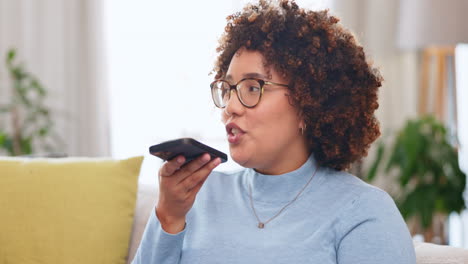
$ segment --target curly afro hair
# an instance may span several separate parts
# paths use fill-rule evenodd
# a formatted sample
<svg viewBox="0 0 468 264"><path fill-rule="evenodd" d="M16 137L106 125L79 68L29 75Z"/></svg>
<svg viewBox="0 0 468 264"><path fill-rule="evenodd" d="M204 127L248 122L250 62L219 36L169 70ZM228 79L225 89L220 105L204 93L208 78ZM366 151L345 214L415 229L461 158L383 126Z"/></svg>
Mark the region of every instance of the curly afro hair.
<svg viewBox="0 0 468 264"><path fill-rule="evenodd" d="M224 32L219 41L218 54L214 69L216 79L224 78L232 58L240 48L258 51L264 56L265 64L289 79L290 101L299 111L306 125L306 135L309 149L319 165L338 170L346 170L356 161L367 155L370 144L380 136L379 124L373 113L378 108L377 95L382 79L378 71L367 61L362 47L351 33L338 24L339 18L329 15L328 11L313 11L301 9L294 1L283 0L279 2L261 0L256 4L248 4L243 10L227 17L227 24Z"/></svg>

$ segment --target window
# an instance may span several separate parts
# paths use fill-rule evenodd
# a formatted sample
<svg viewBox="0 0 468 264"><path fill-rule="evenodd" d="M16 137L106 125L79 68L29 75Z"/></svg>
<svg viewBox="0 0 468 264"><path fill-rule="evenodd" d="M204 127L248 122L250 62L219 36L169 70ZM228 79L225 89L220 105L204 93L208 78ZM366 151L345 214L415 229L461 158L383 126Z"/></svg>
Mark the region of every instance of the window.
<svg viewBox="0 0 468 264"><path fill-rule="evenodd" d="M468 176L468 123L466 122L468 119L468 105L463 102L468 102L468 44L461 44L456 46L455 55L455 64L456 62L455 70L457 94L457 113L458 125L457 130L459 146L459 162L461 170ZM468 210L464 210L461 214L451 214L449 223L450 231L449 230L450 245L460 247L468 248ZM468 203L468 193L465 188L465 203Z"/></svg>

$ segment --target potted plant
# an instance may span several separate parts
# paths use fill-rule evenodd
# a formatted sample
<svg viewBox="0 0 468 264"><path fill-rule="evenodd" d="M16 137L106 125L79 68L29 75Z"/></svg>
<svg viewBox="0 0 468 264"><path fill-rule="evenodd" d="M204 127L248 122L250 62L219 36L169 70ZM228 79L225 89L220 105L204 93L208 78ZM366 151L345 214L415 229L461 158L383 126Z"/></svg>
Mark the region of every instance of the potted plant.
<svg viewBox="0 0 468 264"><path fill-rule="evenodd" d="M426 116L419 119L407 121L406 125L398 133L394 142L391 146L386 146L381 142L378 147L376 157L366 177L368 181L373 181L381 164L385 165L384 173L389 174L395 173L399 190L398 195L393 195L396 203L405 220L412 220L417 225L412 228L412 233L422 232L426 241L446 244L444 232L435 226L437 221L444 221L451 212L459 212L466 207L463 195L466 183L466 175L459 169L457 150L448 141L446 128L432 116ZM434 241L434 237L439 237L441 241Z"/></svg>
<svg viewBox="0 0 468 264"><path fill-rule="evenodd" d="M38 149L47 152L53 152L56 144L60 142L60 138L52 132L53 122L51 118L49 109L45 106L44 102L47 92L38 79L30 73L26 71L24 65L15 61L16 55L15 49L10 49L7 53L5 63L7 72L9 76L9 88L3 90L3 94L7 94L10 96L4 96L0 103L0 153L3 152L13 156L33 154ZM48 142L51 138L53 138L52 142ZM4 98L7 98L6 102Z"/></svg>

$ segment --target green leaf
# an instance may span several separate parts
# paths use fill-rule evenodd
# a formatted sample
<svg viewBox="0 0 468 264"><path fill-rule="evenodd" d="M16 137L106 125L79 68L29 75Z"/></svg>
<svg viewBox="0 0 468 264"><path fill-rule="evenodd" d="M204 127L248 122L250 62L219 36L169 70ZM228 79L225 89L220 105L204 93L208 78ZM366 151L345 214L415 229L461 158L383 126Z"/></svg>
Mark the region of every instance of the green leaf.
<svg viewBox="0 0 468 264"><path fill-rule="evenodd" d="M426 184L417 186L411 193L410 191L401 204L401 208L402 214L406 219L412 215L418 215L421 225L426 228L431 225L432 221L432 217L435 212L436 190L437 187L432 185L424 185Z"/></svg>
<svg viewBox="0 0 468 264"><path fill-rule="evenodd" d="M399 145L397 144L396 143L393 147L393 149L385 170L385 172L389 172L391 168L395 166L398 167L399 163L399 160L401 160L401 154L402 152Z"/></svg>
<svg viewBox="0 0 468 264"><path fill-rule="evenodd" d="M49 130L49 129L48 127L44 127L40 129L39 128L38 134L42 137L46 136L48 134Z"/></svg>
<svg viewBox="0 0 468 264"><path fill-rule="evenodd" d="M18 97L24 106L29 107L33 106L33 104L29 98L28 98L26 94L27 94L27 89L25 89L18 81L15 85L15 86L17 93Z"/></svg>
<svg viewBox="0 0 468 264"><path fill-rule="evenodd" d="M31 80L31 87L35 89L38 93L41 96L39 97L43 97L47 94L45 89L43 87L39 82L38 80L34 78L34 79Z"/></svg>
<svg viewBox="0 0 468 264"><path fill-rule="evenodd" d="M23 138L21 141L21 145L22 153L27 155L32 154L32 137L26 137L28 138Z"/></svg>
<svg viewBox="0 0 468 264"><path fill-rule="evenodd" d="M3 148L6 149L9 154L9 155L13 156L14 155L13 146L13 140L7 135L5 139L4 140L3 144Z"/></svg>
<svg viewBox="0 0 468 264"><path fill-rule="evenodd" d="M6 140L7 140L7 134L4 132L0 131L0 147L4 148Z"/></svg>
<svg viewBox="0 0 468 264"><path fill-rule="evenodd" d="M10 62L12 62L16 55L16 50L13 48L9 50L7 54L7 60L8 64Z"/></svg>
<svg viewBox="0 0 468 264"><path fill-rule="evenodd" d="M28 74L23 70L22 66L18 66L10 68L10 73L12 76L14 80L20 81L28 77Z"/></svg>

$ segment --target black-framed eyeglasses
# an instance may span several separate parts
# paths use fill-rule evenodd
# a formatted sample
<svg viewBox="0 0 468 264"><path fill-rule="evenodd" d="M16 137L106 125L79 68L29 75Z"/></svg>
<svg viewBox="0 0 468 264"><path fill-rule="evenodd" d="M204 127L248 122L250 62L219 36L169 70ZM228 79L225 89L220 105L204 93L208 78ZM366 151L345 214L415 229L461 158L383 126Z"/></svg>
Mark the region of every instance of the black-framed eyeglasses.
<svg viewBox="0 0 468 264"><path fill-rule="evenodd" d="M260 101L264 91L264 85L275 85L279 86L288 87L288 85L271 82L260 79L254 78L244 78L234 85L232 85L225 80L215 80L210 84L212 97L215 105L219 108L225 108L230 98L231 94L231 90L236 90L236 93L239 100L245 107L252 108L256 106Z"/></svg>

